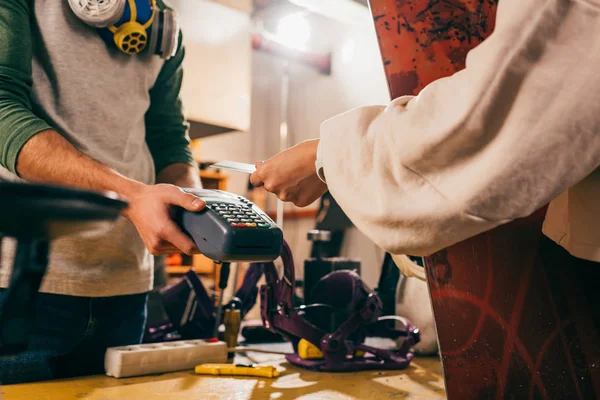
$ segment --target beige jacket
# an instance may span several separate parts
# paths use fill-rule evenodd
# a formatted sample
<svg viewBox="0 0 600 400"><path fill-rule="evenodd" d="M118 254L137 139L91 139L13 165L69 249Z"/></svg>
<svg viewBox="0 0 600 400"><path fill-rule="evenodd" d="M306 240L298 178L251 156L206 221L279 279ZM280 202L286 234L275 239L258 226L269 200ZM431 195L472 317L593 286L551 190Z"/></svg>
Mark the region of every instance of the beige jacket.
<svg viewBox="0 0 600 400"><path fill-rule="evenodd" d="M431 83L417 96L400 97L388 105L357 108L322 123L317 166L336 200L356 226L376 243L392 254L426 255L517 218L526 216L552 200L544 227L544 233L578 257L600 261L600 168L600 96L600 0L501 0L494 33L468 55L465 69L451 76Z"/></svg>

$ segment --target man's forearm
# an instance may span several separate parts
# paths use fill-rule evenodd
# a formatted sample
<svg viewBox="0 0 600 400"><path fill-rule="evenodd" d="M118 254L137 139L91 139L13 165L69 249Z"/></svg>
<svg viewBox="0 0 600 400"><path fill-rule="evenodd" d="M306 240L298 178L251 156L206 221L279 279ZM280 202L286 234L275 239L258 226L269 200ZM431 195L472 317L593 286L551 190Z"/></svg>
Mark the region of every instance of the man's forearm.
<svg viewBox="0 0 600 400"><path fill-rule="evenodd" d="M189 164L183 163L174 163L162 169L157 176L157 183L169 183L180 187L195 188L203 188L199 177L199 173L197 168Z"/></svg>
<svg viewBox="0 0 600 400"><path fill-rule="evenodd" d="M32 182L36 182L70 186L78 188L99 191L111 191L127 197L144 185L126 177L85 155L79 151L57 132L52 130L47 130L35 135L22 147L17 160L17 171L22 178Z"/></svg>

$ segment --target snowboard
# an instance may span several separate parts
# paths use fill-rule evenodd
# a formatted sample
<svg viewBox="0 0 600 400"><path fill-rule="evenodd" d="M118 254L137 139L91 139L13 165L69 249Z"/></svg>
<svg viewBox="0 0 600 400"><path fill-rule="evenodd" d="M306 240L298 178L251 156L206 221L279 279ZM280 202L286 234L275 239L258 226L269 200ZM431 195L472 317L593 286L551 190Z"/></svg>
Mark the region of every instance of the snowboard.
<svg viewBox="0 0 600 400"><path fill-rule="evenodd" d="M428 284L435 319L448 399L498 399L503 398L526 399L586 399L600 397L600 297L595 293L600 271L598 264L576 259L542 235L541 230L546 210L546 206L528 217L517 220L449 247L424 259ZM432 81L452 74L464 68L467 53L491 34L494 28L498 0L369 0L382 60L392 98L417 93Z"/></svg>

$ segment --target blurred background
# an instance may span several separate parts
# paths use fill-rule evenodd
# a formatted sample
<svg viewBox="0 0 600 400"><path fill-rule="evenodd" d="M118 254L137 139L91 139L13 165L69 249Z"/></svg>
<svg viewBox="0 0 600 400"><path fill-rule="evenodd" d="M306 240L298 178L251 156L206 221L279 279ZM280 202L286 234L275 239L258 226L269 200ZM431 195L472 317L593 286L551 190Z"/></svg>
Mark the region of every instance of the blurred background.
<svg viewBox="0 0 600 400"><path fill-rule="evenodd" d="M388 103L389 95L371 15L365 0L170 0L169 4L177 11L186 49L182 95L193 141L194 154L203 169L202 178L205 187L217 188L248 196L277 219L278 202L275 196L259 191L252 191L246 174L208 168L211 163L226 160L254 163L268 158L280 151L304 140L318 137L320 123L333 116L359 106ZM330 227L334 232L330 255L361 259L361 276L371 288L376 286L384 256L383 252L349 223L329 197L301 209L291 205L279 205L284 234L294 253L298 279L303 279L303 263L311 254L312 244L307 238L307 232L316 227L327 213ZM192 263L200 274L213 275L214 267L211 262L198 255L192 260L176 255L166 260L169 277L184 273Z"/></svg>

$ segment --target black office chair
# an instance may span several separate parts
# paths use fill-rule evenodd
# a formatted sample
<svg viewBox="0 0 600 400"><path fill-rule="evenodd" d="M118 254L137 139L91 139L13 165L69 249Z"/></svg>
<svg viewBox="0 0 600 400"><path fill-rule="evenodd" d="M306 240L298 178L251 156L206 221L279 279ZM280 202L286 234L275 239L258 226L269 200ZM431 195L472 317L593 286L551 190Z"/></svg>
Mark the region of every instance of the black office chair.
<svg viewBox="0 0 600 400"><path fill-rule="evenodd" d="M0 244L3 237L14 237L17 241L17 246L10 283L3 306L0 306L0 355L19 353L27 349L33 328L36 300L36 296L47 268L51 241L59 237L99 228L105 224L112 224L128 204L111 193L99 193L54 186L0 181Z"/></svg>

